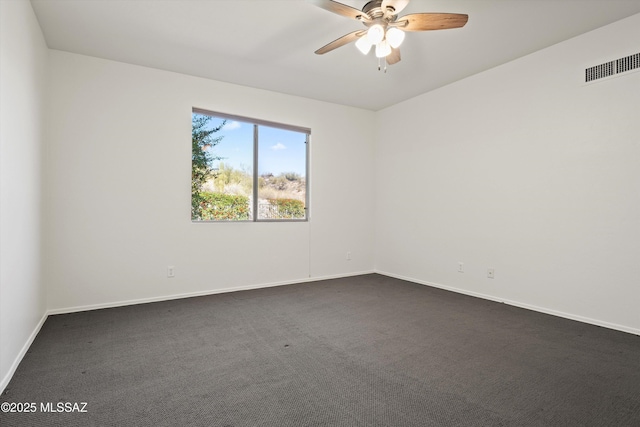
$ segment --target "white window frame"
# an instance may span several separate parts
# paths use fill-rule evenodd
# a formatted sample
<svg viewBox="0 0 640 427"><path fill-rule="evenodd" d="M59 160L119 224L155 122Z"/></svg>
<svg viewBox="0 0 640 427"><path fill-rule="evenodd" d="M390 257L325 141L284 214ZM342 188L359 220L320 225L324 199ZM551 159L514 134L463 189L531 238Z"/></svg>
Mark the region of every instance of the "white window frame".
<svg viewBox="0 0 640 427"><path fill-rule="evenodd" d="M217 112L200 108L192 107L192 113L209 116L214 118L218 118L237 121L253 125L254 126L253 139L253 158L252 213L253 211L252 219L246 220L192 220L192 223L226 223L269 222L309 222L309 208L310 170L309 153L311 129L303 127L274 122L225 113ZM305 144L305 214L304 218L262 219L258 218L258 202L259 180L258 165L259 161L258 150L259 145L258 132L258 126L263 126L302 133L306 135Z"/></svg>

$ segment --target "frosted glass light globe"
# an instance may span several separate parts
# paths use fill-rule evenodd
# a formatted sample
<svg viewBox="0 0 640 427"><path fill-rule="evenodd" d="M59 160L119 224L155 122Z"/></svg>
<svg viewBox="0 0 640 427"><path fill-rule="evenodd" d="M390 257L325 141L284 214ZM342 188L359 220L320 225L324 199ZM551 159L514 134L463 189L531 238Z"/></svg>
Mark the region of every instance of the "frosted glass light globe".
<svg viewBox="0 0 640 427"><path fill-rule="evenodd" d="M359 38L355 45L360 51L361 52L365 55L369 52L372 46L367 36L364 36Z"/></svg>
<svg viewBox="0 0 640 427"><path fill-rule="evenodd" d="M391 47L387 41L388 40L384 40L377 44L376 47L376 57L380 58L385 57L391 53Z"/></svg>
<svg viewBox="0 0 640 427"><path fill-rule="evenodd" d="M384 36L384 29L381 25L377 24L375 24L368 29L367 33L367 37L370 43L374 45L378 44L379 43L383 40Z"/></svg>
<svg viewBox="0 0 640 427"><path fill-rule="evenodd" d="M392 48L398 48L404 40L405 34L403 30L393 27L387 31L386 35L386 39Z"/></svg>

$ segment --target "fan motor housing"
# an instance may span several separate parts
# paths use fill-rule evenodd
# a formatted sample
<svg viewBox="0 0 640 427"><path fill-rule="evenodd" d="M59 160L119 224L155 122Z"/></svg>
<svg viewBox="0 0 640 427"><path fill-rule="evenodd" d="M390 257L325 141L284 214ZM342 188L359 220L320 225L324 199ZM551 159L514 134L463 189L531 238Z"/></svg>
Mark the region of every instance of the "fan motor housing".
<svg viewBox="0 0 640 427"><path fill-rule="evenodd" d="M395 21L398 17L394 15L395 9L390 6L386 9L388 10L383 10L382 5L382 0L372 0L365 4L362 10L364 14L370 18L370 20L363 20L363 23L368 27L376 24L380 24L384 27L389 23Z"/></svg>

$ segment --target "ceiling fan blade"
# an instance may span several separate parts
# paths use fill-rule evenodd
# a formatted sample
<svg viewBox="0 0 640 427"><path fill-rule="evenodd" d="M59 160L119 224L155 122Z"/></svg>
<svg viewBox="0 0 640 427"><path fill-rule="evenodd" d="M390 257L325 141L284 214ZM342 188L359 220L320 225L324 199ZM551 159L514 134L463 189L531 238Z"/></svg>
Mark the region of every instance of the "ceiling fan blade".
<svg viewBox="0 0 640 427"><path fill-rule="evenodd" d="M400 61L401 60L400 49L398 48L390 48L392 49L391 54L387 55L386 60L387 64L392 65Z"/></svg>
<svg viewBox="0 0 640 427"><path fill-rule="evenodd" d="M321 55L354 41L366 33L366 30L358 30L347 34L341 37L322 47L315 51L316 54Z"/></svg>
<svg viewBox="0 0 640 427"><path fill-rule="evenodd" d="M329 0L306 0L311 3L321 8L339 15L354 19L361 20L370 18L360 10L351 7L335 1Z"/></svg>
<svg viewBox="0 0 640 427"><path fill-rule="evenodd" d="M409 0L383 0L382 5L382 9L387 11L389 7L390 7L394 9L393 15L397 15L399 13L406 7L409 2Z"/></svg>
<svg viewBox="0 0 640 427"><path fill-rule="evenodd" d="M405 31L422 31L458 28L462 27L468 22L468 15L464 14L442 13L418 13L414 14L410 14L399 18L393 25Z"/></svg>

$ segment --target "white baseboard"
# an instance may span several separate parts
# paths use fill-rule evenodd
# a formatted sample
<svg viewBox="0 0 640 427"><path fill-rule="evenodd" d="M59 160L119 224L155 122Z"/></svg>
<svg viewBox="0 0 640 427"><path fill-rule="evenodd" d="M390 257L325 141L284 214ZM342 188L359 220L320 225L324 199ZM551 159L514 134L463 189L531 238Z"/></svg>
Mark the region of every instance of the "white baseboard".
<svg viewBox="0 0 640 427"><path fill-rule="evenodd" d="M286 281L256 284L247 285L218 289L168 295L130 300L126 300L89 305L81 306L77 306L48 310L46 315L62 314L125 306L165 301L225 293L248 290L265 288L317 281L335 279L376 273L373 270L367 271L325 276L294 279Z"/></svg>
<svg viewBox="0 0 640 427"><path fill-rule="evenodd" d="M490 295L466 290L426 281L395 274L376 270L375 273L423 285L441 289L493 301L502 303L521 308L581 322L637 335L640 335L640 329L630 327L573 314L550 309L516 301L508 300Z"/></svg>
<svg viewBox="0 0 640 427"><path fill-rule="evenodd" d="M256 289L342 278L370 274L379 274L423 285L502 303L551 315L633 334L640 335L640 329L634 328L572 314L544 308L516 301L505 300L494 296L438 284L382 271L374 270L326 276L303 278L286 281L261 284L256 284L219 289L146 298L89 305L47 310L24 345L0 384L0 395L9 383L20 363L49 315L70 313L116 307L164 301L209 295Z"/></svg>
<svg viewBox="0 0 640 427"><path fill-rule="evenodd" d="M45 322L49 315L62 314L101 309L163 301L224 293L247 290L289 285L294 284L342 278L367 274L373 274L375 271L365 271L334 275L296 279L287 281L257 284L196 292L168 295L164 296L112 302L47 310L15 359L9 370L0 383L0 394L2 394L41 328Z"/></svg>
<svg viewBox="0 0 640 427"><path fill-rule="evenodd" d="M14 361L0 383L0 395L2 394L9 383L22 360L48 317L48 313L45 313L36 326L19 352Z"/></svg>

